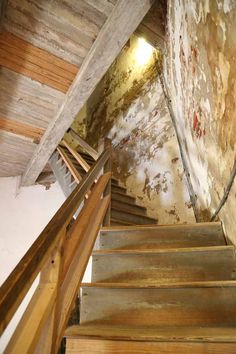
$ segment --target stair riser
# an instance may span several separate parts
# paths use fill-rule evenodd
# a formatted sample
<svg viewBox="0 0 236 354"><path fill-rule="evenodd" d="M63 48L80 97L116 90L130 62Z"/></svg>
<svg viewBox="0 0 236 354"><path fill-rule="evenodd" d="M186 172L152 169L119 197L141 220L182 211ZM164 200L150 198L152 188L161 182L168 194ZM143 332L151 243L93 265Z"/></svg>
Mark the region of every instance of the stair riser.
<svg viewBox="0 0 236 354"><path fill-rule="evenodd" d="M112 208L111 211L112 218L116 219L117 220L121 220L128 223L137 224L154 224L155 222L155 220L149 218L141 215L137 215L129 213L125 211L122 211L115 209Z"/></svg>
<svg viewBox="0 0 236 354"><path fill-rule="evenodd" d="M126 194L126 189L122 187L112 184L112 193L116 193L117 191L117 193Z"/></svg>
<svg viewBox="0 0 236 354"><path fill-rule="evenodd" d="M146 209L140 206L136 205L133 203L128 204L126 203L120 202L112 199L111 206L113 208L122 210L123 212L126 211L129 213L133 213L143 215L141 216L146 216Z"/></svg>
<svg viewBox="0 0 236 354"><path fill-rule="evenodd" d="M154 248L152 249L166 248L191 247L195 247L225 245L225 240L222 231L216 227L212 227L212 229L207 230L203 228L179 227L166 227L162 228L161 226L156 228L146 228L128 231L128 230L112 231L113 232L105 231L100 233L100 245L101 249L147 249Z"/></svg>
<svg viewBox="0 0 236 354"><path fill-rule="evenodd" d="M96 322L101 324L112 325L153 326L236 326L236 298L235 294L236 288L231 287L227 288L218 288L194 288L172 289L136 289L84 288L82 292L81 323Z"/></svg>
<svg viewBox="0 0 236 354"><path fill-rule="evenodd" d="M150 342L128 341L114 340L116 341L97 339L77 339L67 338L66 345L66 354L115 354L113 353L122 354L159 354L157 353L166 354L184 354L182 353L190 354L224 354L222 353L232 354L236 353L236 343L206 343L166 342Z"/></svg>
<svg viewBox="0 0 236 354"><path fill-rule="evenodd" d="M93 255L93 263L92 282L99 282L138 283L151 284L167 282L179 282L211 280L235 280L236 276L236 268L235 255L232 250L220 251L186 252L180 252L139 255L141 254L117 255Z"/></svg>
<svg viewBox="0 0 236 354"><path fill-rule="evenodd" d="M112 200L124 203L135 203L135 198L132 197L124 194L115 193L114 194L112 190Z"/></svg>

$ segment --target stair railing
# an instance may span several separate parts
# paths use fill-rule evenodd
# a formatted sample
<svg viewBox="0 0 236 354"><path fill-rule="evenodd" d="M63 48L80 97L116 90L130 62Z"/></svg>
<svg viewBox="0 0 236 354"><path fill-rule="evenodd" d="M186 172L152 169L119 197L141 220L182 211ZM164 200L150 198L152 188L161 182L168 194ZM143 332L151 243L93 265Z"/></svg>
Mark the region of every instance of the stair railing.
<svg viewBox="0 0 236 354"><path fill-rule="evenodd" d="M98 233L104 219L109 223L110 189L109 185L111 179L110 164L111 154L109 148L104 150L95 163L83 178L75 189L60 208L21 260L0 289L0 335L4 331L36 278L40 273L40 279L36 290L6 349L5 353L45 353L57 353L60 343L76 298L78 294L81 282ZM89 190L91 191L79 214L76 214Z"/></svg>

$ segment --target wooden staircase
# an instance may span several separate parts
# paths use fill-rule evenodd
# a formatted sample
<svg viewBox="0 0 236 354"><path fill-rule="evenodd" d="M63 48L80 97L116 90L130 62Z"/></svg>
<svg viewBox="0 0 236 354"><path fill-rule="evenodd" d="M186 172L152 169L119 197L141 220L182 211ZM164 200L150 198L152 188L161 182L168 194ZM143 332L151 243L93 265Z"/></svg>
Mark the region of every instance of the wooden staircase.
<svg viewBox="0 0 236 354"><path fill-rule="evenodd" d="M156 219L148 217L146 208L136 204L136 198L127 194L127 190L125 187L121 187L118 180L112 177L111 182L111 225L124 225L147 224L153 224L158 223ZM64 146L59 149L59 151L55 152L50 161L51 167L66 197L68 197L76 187L79 180L83 178L86 173L85 169L74 155ZM80 149L75 153L78 153L90 168L95 164L95 158ZM77 182L72 173L71 172L74 167L80 177Z"/></svg>
<svg viewBox="0 0 236 354"><path fill-rule="evenodd" d="M192 225L107 227L101 229L95 250L92 255L92 282L82 284L81 290L80 325L68 328L66 332L66 354L87 353L93 354L97 353L142 354L146 353L177 354L189 353L198 354L236 354L236 270L235 247L227 244L220 223L201 223Z"/></svg>
<svg viewBox="0 0 236 354"><path fill-rule="evenodd" d="M35 279L39 279L38 284L23 315L10 339L4 354L58 354L62 339L66 337L66 354L146 354L193 354L236 354L236 270L235 247L227 243L220 223L203 223L161 226L154 224L155 220L148 218L145 213L145 209L137 205L134 198L127 195L126 191L111 175L111 148L107 145L99 154L78 137L85 151L74 151L64 140L51 159L51 165L67 197L65 201L0 288L0 335L6 331L7 327L29 290ZM69 319L79 296L80 303L80 324L68 328ZM92 283L82 283L85 271L92 254ZM110 226L111 219L116 226Z"/></svg>

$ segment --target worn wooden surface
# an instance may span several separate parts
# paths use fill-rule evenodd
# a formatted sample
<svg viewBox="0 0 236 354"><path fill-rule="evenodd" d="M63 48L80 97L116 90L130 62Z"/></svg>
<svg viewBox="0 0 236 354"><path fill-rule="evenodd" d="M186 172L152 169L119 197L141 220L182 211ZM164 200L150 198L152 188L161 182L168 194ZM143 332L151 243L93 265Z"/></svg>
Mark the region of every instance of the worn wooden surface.
<svg viewBox="0 0 236 354"><path fill-rule="evenodd" d="M231 327L236 326L236 302L235 291L236 287L222 287L221 283L220 286L213 287L179 288L160 288L154 289L142 288L117 288L107 287L103 288L97 287L84 287L82 294L81 319L81 324L92 323L112 325L121 325L123 324L135 326L227 326Z"/></svg>
<svg viewBox="0 0 236 354"><path fill-rule="evenodd" d="M181 354L185 353L198 354L221 354L225 353L230 354L235 354L236 350L236 343L172 343L164 342L160 343L156 342L145 342L145 343L137 341L123 341L99 340L79 339L79 340L68 338L67 343L66 354L115 354L113 353L122 354L174 354Z"/></svg>
<svg viewBox="0 0 236 354"><path fill-rule="evenodd" d="M19 176L25 168L28 162L34 151L36 146L31 139L25 138L21 136L13 134L10 132L0 130L0 177Z"/></svg>
<svg viewBox="0 0 236 354"><path fill-rule="evenodd" d="M99 158L96 165L92 167L88 175L86 175L77 188L72 192L70 196L63 204L21 260L17 266L9 276L0 289L0 310L1 314L0 323L0 334L1 334L9 322L37 275L40 270L45 263L50 253L60 238L60 232L71 220L83 200L88 189L90 188L98 174L109 157L109 151L105 151Z"/></svg>
<svg viewBox="0 0 236 354"><path fill-rule="evenodd" d="M84 232L76 250L75 255L68 269L66 276L63 281L60 291L60 295L58 301L59 317L58 315L57 332L56 343L55 347L58 348L63 335L67 324L69 319L70 313L73 307L75 300L78 295L79 288L91 253L100 227L102 223L104 217L108 206L110 202L109 196L99 200L96 204L97 208L91 215L92 220L93 218L93 223L87 223L85 232Z"/></svg>
<svg viewBox="0 0 236 354"><path fill-rule="evenodd" d="M78 71L77 67L60 59L44 50L40 49L8 32L0 33L0 65L18 73L26 76L34 80L60 91L66 93L68 89L71 85Z"/></svg>
<svg viewBox="0 0 236 354"><path fill-rule="evenodd" d="M81 67L77 76L68 92L61 108L55 116L53 122L48 128L26 169L22 179L22 185L29 185L34 183L39 174L72 122L78 112L83 106L93 91L96 86L127 41L151 6L151 0L136 0L135 2L131 0L120 0L115 7L105 24L102 28L98 36Z"/></svg>
<svg viewBox="0 0 236 354"><path fill-rule="evenodd" d="M92 282L119 283L140 284L161 284L165 282L169 283L176 282L185 282L219 280L232 280L236 279L236 260L234 247L230 246L224 246L220 247L203 247L195 250L195 248L182 250L173 249L172 252L147 252L143 251L137 252L112 253L101 252L93 255L93 265Z"/></svg>
<svg viewBox="0 0 236 354"><path fill-rule="evenodd" d="M2 130L10 132L16 135L19 135L24 137L29 138L35 143L39 143L40 140L45 130L44 129L35 127L28 124L22 123L18 121L10 119L8 119L0 117L0 130Z"/></svg>
<svg viewBox="0 0 236 354"><path fill-rule="evenodd" d="M107 17L105 14L91 4L81 0L67 0L63 2L59 0L39 2L35 0L23 0L19 2L16 0L10 0L5 13L4 22L4 27L9 31L32 43L34 45L79 66L81 65L83 60L87 54L97 36ZM106 0L102 1L106 4Z"/></svg>
<svg viewBox="0 0 236 354"><path fill-rule="evenodd" d="M64 97L63 93L34 81L20 74L14 72L2 67L0 75L0 84L1 88L0 97L0 113L1 117L12 119L40 128L46 128L59 108Z"/></svg>
<svg viewBox="0 0 236 354"><path fill-rule="evenodd" d="M100 249L152 249L169 248L207 246L222 245L226 244L222 228L220 223L205 223L208 225L200 224L195 224L160 226L148 225L135 227L135 226L126 227L116 226L111 233L109 228L104 228L100 233Z"/></svg>
<svg viewBox="0 0 236 354"><path fill-rule="evenodd" d="M66 152L63 148L59 147L58 146L57 150L59 153L64 162L74 178L77 184L78 183L82 180L82 178L78 171L68 156Z"/></svg>
<svg viewBox="0 0 236 354"><path fill-rule="evenodd" d="M236 342L236 333L234 327L226 327L222 328L216 327L185 327L187 326L179 327L141 327L128 326L124 324L123 326L89 325L72 326L67 329L65 334L67 338L89 337L92 339L104 339L125 340L154 341L186 341L192 342L201 340L204 342Z"/></svg>

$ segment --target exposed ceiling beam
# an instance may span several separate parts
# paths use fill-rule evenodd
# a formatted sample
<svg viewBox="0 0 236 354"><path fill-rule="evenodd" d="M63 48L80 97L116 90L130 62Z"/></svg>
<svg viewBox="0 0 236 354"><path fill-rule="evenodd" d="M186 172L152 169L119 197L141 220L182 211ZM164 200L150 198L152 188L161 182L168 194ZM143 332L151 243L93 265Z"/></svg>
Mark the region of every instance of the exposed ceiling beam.
<svg viewBox="0 0 236 354"><path fill-rule="evenodd" d="M152 5L153 0L119 0L102 28L82 65L80 70L68 92L63 103L54 119L50 123L40 143L36 149L22 177L21 184L25 186L33 184L44 167L66 131L72 123L76 115L84 105L91 94L110 66Z"/></svg>

